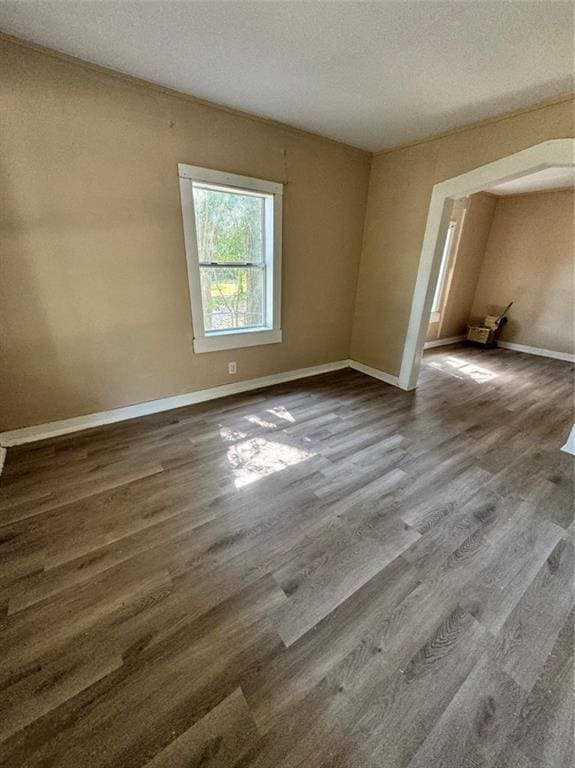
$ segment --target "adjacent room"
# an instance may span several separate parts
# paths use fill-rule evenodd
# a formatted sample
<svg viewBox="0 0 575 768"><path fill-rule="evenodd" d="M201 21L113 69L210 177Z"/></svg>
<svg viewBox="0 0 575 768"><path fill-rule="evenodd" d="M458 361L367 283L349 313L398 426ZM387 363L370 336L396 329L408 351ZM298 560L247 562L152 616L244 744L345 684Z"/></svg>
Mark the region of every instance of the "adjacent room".
<svg viewBox="0 0 575 768"><path fill-rule="evenodd" d="M467 339L468 327L481 322L487 314L498 316L511 304L497 340L497 346L523 352L573 361L575 354L574 323L575 287L573 279L573 212L575 208L575 176L571 169L552 169L526 175L512 181L490 187L488 192L482 192L457 200L454 204L444 245L424 348L443 346Z"/></svg>
<svg viewBox="0 0 575 768"><path fill-rule="evenodd" d="M469 0L325 1L0 0L0 768L569 768L573 764L575 267L575 6L570 2Z"/></svg>

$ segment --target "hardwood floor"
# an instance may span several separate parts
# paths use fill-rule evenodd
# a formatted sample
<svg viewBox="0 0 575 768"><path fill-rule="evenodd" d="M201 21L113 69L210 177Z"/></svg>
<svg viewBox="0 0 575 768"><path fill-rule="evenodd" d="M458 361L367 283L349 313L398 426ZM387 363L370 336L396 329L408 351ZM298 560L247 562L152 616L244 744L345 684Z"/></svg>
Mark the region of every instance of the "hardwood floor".
<svg viewBox="0 0 575 768"><path fill-rule="evenodd" d="M573 457L559 451L572 423L573 365L502 350L482 351L453 346L427 352L417 393L406 393L349 370L9 450L0 488L0 764L4 768L137 768L256 768L566 768L572 765L573 659Z"/></svg>

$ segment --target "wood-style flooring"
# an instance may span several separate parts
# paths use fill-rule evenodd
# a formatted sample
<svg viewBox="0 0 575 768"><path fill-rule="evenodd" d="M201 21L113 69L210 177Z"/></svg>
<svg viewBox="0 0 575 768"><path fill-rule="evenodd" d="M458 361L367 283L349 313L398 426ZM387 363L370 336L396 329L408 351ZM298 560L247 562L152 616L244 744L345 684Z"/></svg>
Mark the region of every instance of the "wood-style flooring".
<svg viewBox="0 0 575 768"><path fill-rule="evenodd" d="M483 351L457 346L427 352L417 392L405 393L351 369L9 450L0 486L0 762L1 768L432 768L570 768L573 764L572 718L573 708L573 457L559 451L572 425L573 365L503 350Z"/></svg>

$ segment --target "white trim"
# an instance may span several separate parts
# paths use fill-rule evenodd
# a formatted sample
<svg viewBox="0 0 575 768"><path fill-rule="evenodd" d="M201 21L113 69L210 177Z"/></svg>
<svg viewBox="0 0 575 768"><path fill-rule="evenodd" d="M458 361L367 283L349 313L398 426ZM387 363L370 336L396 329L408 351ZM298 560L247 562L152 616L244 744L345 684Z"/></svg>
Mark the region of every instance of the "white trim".
<svg viewBox="0 0 575 768"><path fill-rule="evenodd" d="M195 354L281 342L281 301L283 184L195 166L178 164L178 170L188 282L194 335L193 346ZM244 330L234 329L225 332L206 331L204 323L193 192L193 182L211 184L220 189L228 187L235 192L246 191L256 193L264 198L265 271L265 327Z"/></svg>
<svg viewBox="0 0 575 768"><path fill-rule="evenodd" d="M342 369L349 367L350 360L343 360L296 370L288 371L248 380L236 382L193 392L72 418L0 433L0 446L9 447L88 429L182 407L249 391Z"/></svg>
<svg viewBox="0 0 575 768"><path fill-rule="evenodd" d="M557 359L569 362L575 362L575 354L559 352L551 350L513 343L511 342L498 341L497 346L507 349L524 353ZM428 341L425 342L424 349L427 349L455 344L465 340L466 334Z"/></svg>
<svg viewBox="0 0 575 768"><path fill-rule="evenodd" d="M180 178L189 179L219 186L226 185L237 189L252 190L259 193L263 192L274 195L283 195L283 184L281 183L212 169L179 163L178 166L178 174Z"/></svg>
<svg viewBox="0 0 575 768"><path fill-rule="evenodd" d="M205 334L202 306L201 285L200 281L197 248L197 241L192 184L180 177L179 183L184 235L184 240L187 270L187 274L191 308L194 338L203 338Z"/></svg>
<svg viewBox="0 0 575 768"><path fill-rule="evenodd" d="M431 316L436 315L440 315L440 309L442 305L443 294L448 271L448 265L451 261L455 239L455 235L458 228L458 221L452 218L447 229L446 238L444 242L440 267L432 304ZM433 320L430 317L430 322Z"/></svg>
<svg viewBox="0 0 575 768"><path fill-rule="evenodd" d="M269 344L278 343L282 342L282 330L256 329L251 329L240 333L225 333L210 335L203 338L195 338L193 341L194 352L199 353Z"/></svg>
<svg viewBox="0 0 575 768"><path fill-rule="evenodd" d="M575 167L575 139L555 139L536 145L435 185L432 192L406 336L399 378L400 386L407 390L415 388L427 331L434 292L441 261L442 247L449 222L454 201L480 191L487 191L494 186L549 167Z"/></svg>
<svg viewBox="0 0 575 768"><path fill-rule="evenodd" d="M466 335L457 335L459 336L448 337L441 339L426 341L424 345L424 349L439 347L454 344L462 341L466 339Z"/></svg>
<svg viewBox="0 0 575 768"><path fill-rule="evenodd" d="M575 354L559 352L547 349L534 347L510 342L498 341L496 346L511 350L560 360L575 363Z"/></svg>
<svg viewBox="0 0 575 768"><path fill-rule="evenodd" d="M393 386L400 387L398 377L390 375L380 370L363 364L353 360L349 360L349 367Z"/></svg>
<svg viewBox="0 0 575 768"><path fill-rule="evenodd" d="M3 469L6 457L7 452L5 447L0 447L0 476L1 476Z"/></svg>
<svg viewBox="0 0 575 768"><path fill-rule="evenodd" d="M352 360L346 359L329 363L279 373L174 396L58 421L7 431L0 433L0 459L5 452L5 448L68 434L178 408L245 392L343 369L350 367L398 388L398 378Z"/></svg>
<svg viewBox="0 0 575 768"><path fill-rule="evenodd" d="M438 323L441 319L441 312L439 311L432 311L430 315L430 324L433 323Z"/></svg>
<svg viewBox="0 0 575 768"><path fill-rule="evenodd" d="M571 430L570 434L565 444L561 449L563 451L570 454L575 455L575 424Z"/></svg>

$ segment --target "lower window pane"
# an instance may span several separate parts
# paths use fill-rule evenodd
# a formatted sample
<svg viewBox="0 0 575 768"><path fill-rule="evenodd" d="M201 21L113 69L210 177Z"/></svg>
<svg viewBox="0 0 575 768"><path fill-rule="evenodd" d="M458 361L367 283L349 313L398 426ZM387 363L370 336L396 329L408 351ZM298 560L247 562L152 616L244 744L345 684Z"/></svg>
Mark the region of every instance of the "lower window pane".
<svg viewBox="0 0 575 768"><path fill-rule="evenodd" d="M257 267L211 267L200 266L204 323L206 331L264 326L264 269Z"/></svg>

